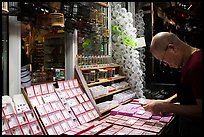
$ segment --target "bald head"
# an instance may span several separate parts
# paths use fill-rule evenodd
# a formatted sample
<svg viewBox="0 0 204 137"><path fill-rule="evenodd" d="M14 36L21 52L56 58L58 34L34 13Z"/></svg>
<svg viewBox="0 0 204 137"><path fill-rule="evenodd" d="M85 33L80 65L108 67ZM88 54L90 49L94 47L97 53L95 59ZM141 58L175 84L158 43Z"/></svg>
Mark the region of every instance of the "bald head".
<svg viewBox="0 0 204 137"><path fill-rule="evenodd" d="M174 34L169 32L160 32L156 34L152 39L150 49L151 51L155 50L161 52L159 51L164 51L168 44L170 43L174 43L180 39Z"/></svg>
<svg viewBox="0 0 204 137"><path fill-rule="evenodd" d="M192 47L180 39L174 34L169 32L160 32L156 34L152 39L150 47L150 50L153 56L157 59L169 65L170 67L177 68L182 65L185 61L188 55L190 55L191 53ZM187 55L185 54L189 54Z"/></svg>

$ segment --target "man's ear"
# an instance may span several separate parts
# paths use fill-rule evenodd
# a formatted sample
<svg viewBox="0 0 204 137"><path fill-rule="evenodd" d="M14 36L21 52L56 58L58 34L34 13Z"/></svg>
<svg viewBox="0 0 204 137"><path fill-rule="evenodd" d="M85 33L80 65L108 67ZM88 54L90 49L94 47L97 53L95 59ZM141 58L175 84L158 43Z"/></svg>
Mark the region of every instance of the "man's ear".
<svg viewBox="0 0 204 137"><path fill-rule="evenodd" d="M176 47L174 43L169 43L168 46L168 48L172 50L174 52L176 52Z"/></svg>

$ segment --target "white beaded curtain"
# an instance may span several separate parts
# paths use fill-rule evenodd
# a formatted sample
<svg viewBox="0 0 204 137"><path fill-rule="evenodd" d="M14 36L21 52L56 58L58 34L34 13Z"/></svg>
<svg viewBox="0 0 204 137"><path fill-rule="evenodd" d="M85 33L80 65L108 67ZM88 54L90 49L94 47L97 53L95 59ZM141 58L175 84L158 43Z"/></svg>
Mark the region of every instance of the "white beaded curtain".
<svg viewBox="0 0 204 137"><path fill-rule="evenodd" d="M111 18L112 36L112 40L113 58L115 62L121 66L123 73L127 76L127 80L130 85L132 90L135 91L138 98L146 98L143 94L143 90L145 83L144 79L145 75L144 70L145 72L145 65L144 61L145 55L144 56L145 48L139 47L137 45L137 38L144 37L144 33L145 25L143 18L144 14L142 9L141 9L136 13L134 18L132 13L127 11L127 9L122 7L122 3L120 2L112 2L111 5ZM135 21L135 27L133 27L133 18Z"/></svg>

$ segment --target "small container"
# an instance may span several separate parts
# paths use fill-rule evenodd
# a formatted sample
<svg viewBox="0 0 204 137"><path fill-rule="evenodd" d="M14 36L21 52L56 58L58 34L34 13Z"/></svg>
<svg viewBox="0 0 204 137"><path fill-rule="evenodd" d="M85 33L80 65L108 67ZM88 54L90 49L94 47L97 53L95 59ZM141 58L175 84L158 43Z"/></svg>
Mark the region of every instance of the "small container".
<svg viewBox="0 0 204 137"><path fill-rule="evenodd" d="M115 68L112 68L112 77L115 77Z"/></svg>
<svg viewBox="0 0 204 137"><path fill-rule="evenodd" d="M99 74L99 69L96 69L95 72L96 72L95 77L95 82L99 82L99 77L100 79Z"/></svg>
<svg viewBox="0 0 204 137"><path fill-rule="evenodd" d="M101 69L99 69L99 78L104 79L108 78L107 77L107 70Z"/></svg>
<svg viewBox="0 0 204 137"><path fill-rule="evenodd" d="M112 68L106 68L107 72L107 78L111 78L112 76Z"/></svg>
<svg viewBox="0 0 204 137"><path fill-rule="evenodd" d="M89 74L90 78L90 82L95 82L96 73L95 70L91 70L93 71L90 71L90 76Z"/></svg>
<svg viewBox="0 0 204 137"><path fill-rule="evenodd" d="M89 74L90 76L90 70L86 70L88 71L84 71L83 74L85 79L87 83L90 83Z"/></svg>

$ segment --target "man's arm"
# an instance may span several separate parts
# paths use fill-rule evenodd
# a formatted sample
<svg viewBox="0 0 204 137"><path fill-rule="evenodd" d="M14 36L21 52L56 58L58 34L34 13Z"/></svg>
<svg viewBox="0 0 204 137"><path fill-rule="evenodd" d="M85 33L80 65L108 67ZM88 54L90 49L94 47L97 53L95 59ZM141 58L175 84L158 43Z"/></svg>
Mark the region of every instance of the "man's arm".
<svg viewBox="0 0 204 137"><path fill-rule="evenodd" d="M177 101L177 94L174 94L174 95L164 100L166 103L173 103Z"/></svg>
<svg viewBox="0 0 204 137"><path fill-rule="evenodd" d="M170 112L174 113L178 115L189 117L195 119L201 119L202 117L202 100L200 99L195 100L197 101L197 104L195 105L182 105L178 104L166 103L160 104L161 110L163 112Z"/></svg>

